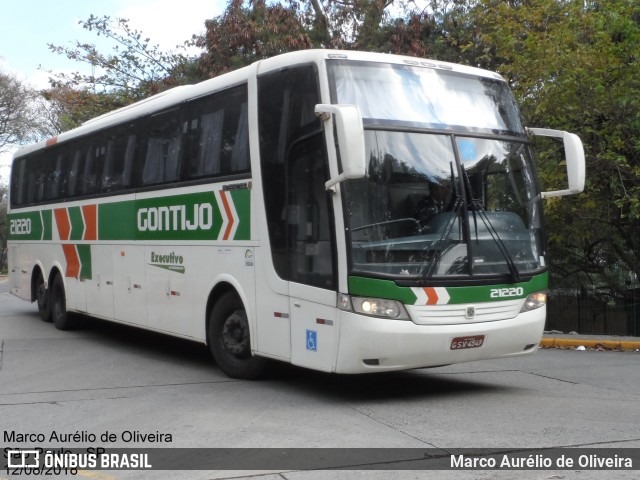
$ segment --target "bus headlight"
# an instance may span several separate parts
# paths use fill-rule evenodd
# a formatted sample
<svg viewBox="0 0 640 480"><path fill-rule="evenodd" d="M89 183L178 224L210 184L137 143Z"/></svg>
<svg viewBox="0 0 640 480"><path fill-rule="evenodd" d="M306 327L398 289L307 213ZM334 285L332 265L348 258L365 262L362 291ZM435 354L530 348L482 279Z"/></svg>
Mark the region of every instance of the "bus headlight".
<svg viewBox="0 0 640 480"><path fill-rule="evenodd" d="M521 310L521 313L537 309L542 307L546 305L547 297L547 292L537 292L532 294L531 294L526 298L523 306Z"/></svg>
<svg viewBox="0 0 640 480"><path fill-rule="evenodd" d="M408 320L409 317L402 303L394 300L383 299L364 297L351 297L347 295L341 294L338 300L338 307L343 310L350 311L369 316L401 320Z"/></svg>

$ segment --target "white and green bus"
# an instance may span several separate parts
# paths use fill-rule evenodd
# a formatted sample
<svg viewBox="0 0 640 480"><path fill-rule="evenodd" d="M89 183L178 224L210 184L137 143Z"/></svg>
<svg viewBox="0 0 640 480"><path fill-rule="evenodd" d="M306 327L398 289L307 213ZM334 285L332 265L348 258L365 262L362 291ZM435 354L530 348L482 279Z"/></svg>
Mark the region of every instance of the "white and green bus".
<svg viewBox="0 0 640 480"><path fill-rule="evenodd" d="M561 131L525 128L505 80L497 74L465 66L401 56L357 52L316 50L284 54L196 85L180 87L90 121L75 129L15 153L10 186L9 240L10 292L37 305L42 319L63 330L75 326L78 313L206 343L219 367L230 377L251 378L259 374L268 358L327 372L352 373L391 371L526 354L536 351L545 325L547 276L542 203L543 197L582 192L585 172L583 147L577 136ZM565 149L568 189L541 193L530 151L531 135L558 137Z"/></svg>

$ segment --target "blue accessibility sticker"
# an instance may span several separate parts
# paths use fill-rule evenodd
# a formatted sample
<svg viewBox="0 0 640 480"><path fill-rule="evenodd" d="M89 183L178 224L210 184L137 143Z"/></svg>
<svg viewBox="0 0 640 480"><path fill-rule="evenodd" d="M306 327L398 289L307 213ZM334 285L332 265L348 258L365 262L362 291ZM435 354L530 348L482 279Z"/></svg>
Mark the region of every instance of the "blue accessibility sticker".
<svg viewBox="0 0 640 480"><path fill-rule="evenodd" d="M317 331L313 330L306 330L306 348L307 350L316 352L317 350Z"/></svg>

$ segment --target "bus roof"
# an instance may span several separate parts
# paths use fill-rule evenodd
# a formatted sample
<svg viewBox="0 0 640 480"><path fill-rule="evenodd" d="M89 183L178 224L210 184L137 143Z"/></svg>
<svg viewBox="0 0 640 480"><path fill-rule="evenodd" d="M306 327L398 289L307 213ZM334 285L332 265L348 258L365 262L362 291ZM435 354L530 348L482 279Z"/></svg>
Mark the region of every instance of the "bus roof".
<svg viewBox="0 0 640 480"><path fill-rule="evenodd" d="M227 87L233 86L246 81L252 71L258 74L302 63L318 63L327 59L338 59L384 63L401 64L453 71L466 74L504 80L498 73L458 64L401 55L343 50L333 50L315 49L285 53L268 59L260 60L251 65L193 85L178 86L143 100L88 120L79 127L62 133L55 137L22 147L14 153L14 158L20 157L51 145L130 121Z"/></svg>

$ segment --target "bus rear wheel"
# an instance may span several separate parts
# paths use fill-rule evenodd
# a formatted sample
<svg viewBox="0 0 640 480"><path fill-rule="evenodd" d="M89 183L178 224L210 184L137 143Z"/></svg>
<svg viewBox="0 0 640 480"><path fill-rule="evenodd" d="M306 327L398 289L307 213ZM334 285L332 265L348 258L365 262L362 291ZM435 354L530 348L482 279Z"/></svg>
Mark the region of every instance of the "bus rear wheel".
<svg viewBox="0 0 640 480"><path fill-rule="evenodd" d="M75 317L66 310L66 298L63 281L60 275L56 275L53 281L51 288L49 300L52 320L56 328L60 330L68 330L74 328L76 325Z"/></svg>
<svg viewBox="0 0 640 480"><path fill-rule="evenodd" d="M253 356L251 351L249 323L243 303L234 292L225 292L211 310L208 322L208 345L216 363L225 374L232 378L251 379L257 378L262 372L266 364L266 359L257 356Z"/></svg>
<svg viewBox="0 0 640 480"><path fill-rule="evenodd" d="M46 322L51 322L52 320L50 309L49 292L46 287L42 273L38 271L38 275L35 284L35 288L36 300L39 314L42 320Z"/></svg>

